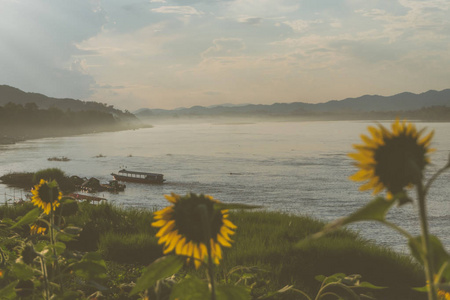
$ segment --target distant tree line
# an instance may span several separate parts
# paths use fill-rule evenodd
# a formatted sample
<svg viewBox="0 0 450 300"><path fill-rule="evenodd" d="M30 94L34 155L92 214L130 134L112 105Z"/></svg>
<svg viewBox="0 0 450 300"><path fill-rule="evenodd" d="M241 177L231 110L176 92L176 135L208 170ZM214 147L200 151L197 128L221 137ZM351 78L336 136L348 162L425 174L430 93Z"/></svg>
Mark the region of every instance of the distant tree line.
<svg viewBox="0 0 450 300"><path fill-rule="evenodd" d="M116 121L113 115L107 112L90 110L84 111L72 111L70 110L64 111L58 108L54 107L47 109L39 109L35 103L28 103L24 105L12 103L10 102L3 106L0 106L0 126L5 127L15 126L24 127L38 126L41 127L60 127L67 128L79 126L85 127L114 124Z"/></svg>

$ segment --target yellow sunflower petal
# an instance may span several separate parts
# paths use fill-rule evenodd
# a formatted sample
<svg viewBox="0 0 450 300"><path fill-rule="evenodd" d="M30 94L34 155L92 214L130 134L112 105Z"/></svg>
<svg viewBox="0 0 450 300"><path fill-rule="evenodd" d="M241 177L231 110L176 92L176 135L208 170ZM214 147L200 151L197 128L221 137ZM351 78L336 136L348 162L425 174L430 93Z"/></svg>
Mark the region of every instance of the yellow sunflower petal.
<svg viewBox="0 0 450 300"><path fill-rule="evenodd" d="M228 227L228 228L235 229L238 227L232 223L232 222L227 219L224 219L222 220L224 225Z"/></svg>
<svg viewBox="0 0 450 300"><path fill-rule="evenodd" d="M150 226L155 227L162 227L166 225L168 221L164 220L159 220L150 224L152 225Z"/></svg>
<svg viewBox="0 0 450 300"><path fill-rule="evenodd" d="M360 169L358 172L350 176L349 178L354 181L364 181L370 179L372 176L373 178L373 171L370 170Z"/></svg>
<svg viewBox="0 0 450 300"><path fill-rule="evenodd" d="M175 249L175 253L178 255L182 255L182 250L185 244L186 238L184 237L182 237L178 242Z"/></svg>
<svg viewBox="0 0 450 300"><path fill-rule="evenodd" d="M419 144L425 147L428 147L430 143L432 138L434 135L434 131L431 131L429 134L420 140L419 139Z"/></svg>
<svg viewBox="0 0 450 300"><path fill-rule="evenodd" d="M226 247L230 247L232 246L222 235L218 234L217 236L217 240L222 246Z"/></svg>
<svg viewBox="0 0 450 300"><path fill-rule="evenodd" d="M166 223L160 230L157 234L156 237L160 237L166 234L166 233L171 231L175 226L175 220L169 220L171 221L167 221Z"/></svg>

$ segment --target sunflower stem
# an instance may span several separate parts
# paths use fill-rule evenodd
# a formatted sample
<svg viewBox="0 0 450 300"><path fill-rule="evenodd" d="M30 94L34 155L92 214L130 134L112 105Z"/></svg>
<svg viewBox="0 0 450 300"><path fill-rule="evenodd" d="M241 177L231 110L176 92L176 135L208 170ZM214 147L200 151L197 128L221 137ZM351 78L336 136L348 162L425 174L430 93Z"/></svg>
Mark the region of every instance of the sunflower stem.
<svg viewBox="0 0 450 300"><path fill-rule="evenodd" d="M216 300L215 288L214 273L214 268L212 259L211 238L211 234L210 223L207 211L207 209L204 205L200 205L199 207L202 223L204 230L204 238L207 250L208 258L207 272L209 283L209 289L211 293L211 300Z"/></svg>
<svg viewBox="0 0 450 300"><path fill-rule="evenodd" d="M437 296L436 289L434 283L433 277L434 273L433 268L433 263L430 246L429 237L429 233L427 217L426 210L425 191L422 183L417 184L417 188L419 207L419 211L421 227L422 235L422 249L424 256L424 264L426 279L428 283L428 300L437 300Z"/></svg>
<svg viewBox="0 0 450 300"><path fill-rule="evenodd" d="M48 275L46 265L43 257L40 254L39 259L40 257L41 268L44 278L44 283L46 299L48 300L49 298L49 288Z"/></svg>

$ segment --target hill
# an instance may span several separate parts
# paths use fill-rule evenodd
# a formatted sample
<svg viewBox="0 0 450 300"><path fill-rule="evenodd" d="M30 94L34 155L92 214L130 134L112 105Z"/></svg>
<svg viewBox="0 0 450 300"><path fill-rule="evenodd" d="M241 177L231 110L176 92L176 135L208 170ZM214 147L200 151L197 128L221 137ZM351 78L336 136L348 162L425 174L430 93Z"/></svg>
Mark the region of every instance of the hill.
<svg viewBox="0 0 450 300"><path fill-rule="evenodd" d="M287 103L275 103L271 105L258 105L250 104L242 106L220 106L208 107L196 106L189 108L183 108L174 110L152 109L141 109L135 112L138 117L146 119L150 118L179 117L223 116L246 117L250 116L261 117L302 117L318 119L363 119L367 118L371 119L377 116L392 118L391 115L406 114L410 114L421 119L420 115L422 110L426 110L427 119L436 112L440 117L437 119L446 119L450 120L450 89L439 91L432 90L419 94L415 94L406 92L390 96L366 95L356 98L349 98L341 100L334 100L323 103L314 104L301 102Z"/></svg>
<svg viewBox="0 0 450 300"><path fill-rule="evenodd" d="M47 137L75 135L88 133L134 129L144 127L144 126L135 115L127 111L124 112L115 108L111 105L94 102L88 102L72 99L60 99L48 97L41 94L31 93L27 93L13 87L2 85L0 88L0 144L14 143L23 140Z"/></svg>
<svg viewBox="0 0 450 300"><path fill-rule="evenodd" d="M17 88L6 85L0 85L0 106L3 106L9 103L24 105L28 103L35 103L39 109L57 108L66 111L68 110L73 111L96 111L109 113L118 118L123 119L129 118L134 119L134 115L130 113L115 109L113 105L108 105L105 103L100 103L92 101L84 101L68 98L64 98L62 99L49 97L38 93L33 93L25 92Z"/></svg>

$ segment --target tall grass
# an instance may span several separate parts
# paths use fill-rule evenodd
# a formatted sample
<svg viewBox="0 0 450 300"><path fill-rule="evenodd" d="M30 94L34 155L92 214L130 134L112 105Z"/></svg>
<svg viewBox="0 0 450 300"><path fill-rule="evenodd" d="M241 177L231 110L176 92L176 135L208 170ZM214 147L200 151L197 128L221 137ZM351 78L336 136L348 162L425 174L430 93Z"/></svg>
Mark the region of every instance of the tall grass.
<svg viewBox="0 0 450 300"><path fill-rule="evenodd" d="M389 289L376 292L380 299L421 299L425 294L412 291L411 287L424 286L424 280L420 266L413 261L411 257L399 254L385 247L379 246L365 240L352 231L343 230L317 240L309 240L296 246L297 242L320 230L324 224L317 220L306 217L288 215L274 212L250 212L246 211L231 213L231 219L238 227L233 248L225 250L225 257L219 268L224 273L235 265L259 266L270 271L268 276L274 287L280 288L287 284L292 284L312 295L318 290L320 284L313 278L318 275L328 276L340 272L347 274L360 274L364 280L379 286L385 286Z"/></svg>
<svg viewBox="0 0 450 300"><path fill-rule="evenodd" d="M311 218L264 211L235 211L230 214L231 221L238 226L232 247L224 249L224 257L217 269L218 279L225 278L227 273L235 266L257 266L268 271L264 275L268 282L266 287L272 291L291 284L313 296L320 284L313 278L318 275L330 275L340 272L348 274L361 274L364 280L379 286L389 287L376 293L378 299L422 299L424 294L412 291L411 287L424 286L424 280L421 268L408 256L399 254L385 247L379 246L365 240L352 231L342 230L320 239L304 242L298 245L299 241L321 229L324 223ZM151 227L152 210L130 208L124 209L107 203L98 205L80 203L78 213L65 219L66 224L82 227L82 231L78 241L66 246L83 251L100 250L106 260L112 261L115 268L119 264L146 265L163 254L155 236L157 230ZM0 218L15 218L25 214L30 205L16 206L0 206ZM297 299L290 294L283 299Z"/></svg>

